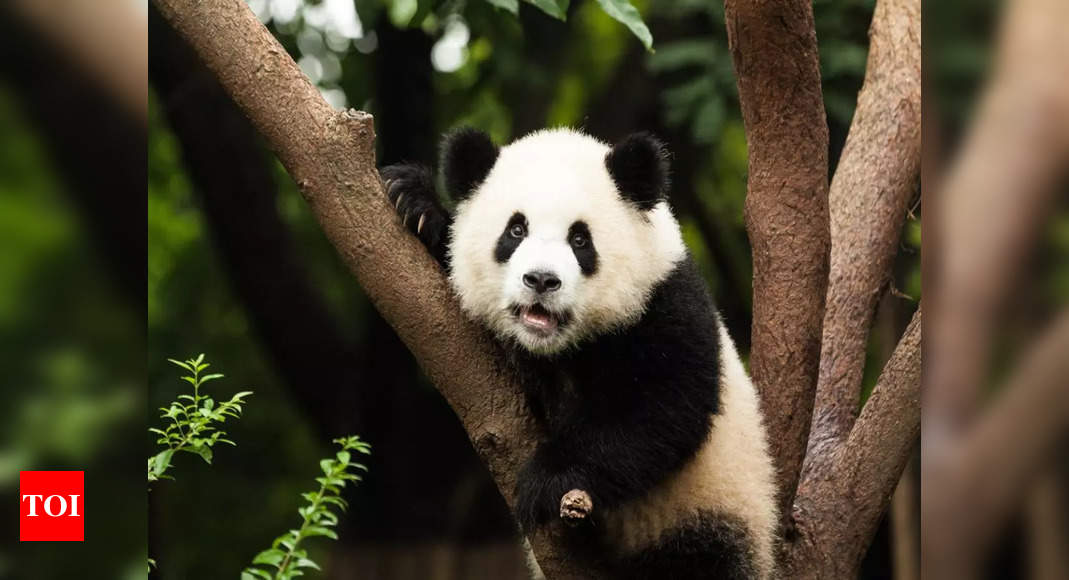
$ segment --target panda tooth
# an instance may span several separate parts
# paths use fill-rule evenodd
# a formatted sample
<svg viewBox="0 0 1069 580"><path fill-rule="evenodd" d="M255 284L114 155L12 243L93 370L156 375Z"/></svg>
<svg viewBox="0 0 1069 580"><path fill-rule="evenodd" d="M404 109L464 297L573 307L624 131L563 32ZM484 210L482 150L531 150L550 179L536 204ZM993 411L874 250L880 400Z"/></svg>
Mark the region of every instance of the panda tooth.
<svg viewBox="0 0 1069 580"><path fill-rule="evenodd" d="M424 213L425 214L421 214L417 227L417 234L420 234L425 221L426 214Z"/></svg>

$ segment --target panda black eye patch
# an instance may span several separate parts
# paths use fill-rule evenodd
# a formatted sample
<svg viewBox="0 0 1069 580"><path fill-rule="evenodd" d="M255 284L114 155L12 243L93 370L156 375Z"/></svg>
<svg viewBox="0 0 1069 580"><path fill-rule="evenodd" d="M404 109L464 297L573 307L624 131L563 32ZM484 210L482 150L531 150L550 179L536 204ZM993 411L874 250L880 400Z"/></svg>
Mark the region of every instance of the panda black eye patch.
<svg viewBox="0 0 1069 580"><path fill-rule="evenodd" d="M590 232L589 228L585 222L581 221L576 221L570 227L568 233L568 242L571 247L579 265L582 273L587 276L593 275L597 269L597 253Z"/></svg>
<svg viewBox="0 0 1069 580"><path fill-rule="evenodd" d="M497 242L494 255L495 259L498 263L506 263L525 238L527 234L527 221L525 217L522 213L516 212L511 216Z"/></svg>

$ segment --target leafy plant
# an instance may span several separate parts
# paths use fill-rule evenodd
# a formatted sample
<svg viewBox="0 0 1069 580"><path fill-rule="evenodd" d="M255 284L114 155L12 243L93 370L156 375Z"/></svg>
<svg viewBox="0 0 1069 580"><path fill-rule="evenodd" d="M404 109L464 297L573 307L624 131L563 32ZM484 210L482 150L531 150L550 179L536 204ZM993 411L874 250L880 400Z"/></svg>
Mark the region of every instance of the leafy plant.
<svg viewBox="0 0 1069 580"><path fill-rule="evenodd" d="M213 398L201 394L200 389L206 382L225 377L219 373L200 375L210 364L204 361L204 355L200 354L196 358L183 361L168 359L172 363L184 369L191 374L180 377L192 385L194 393L181 395L167 407L160 407L160 417L172 421L163 429L150 427L149 431L158 434L157 444L165 446L163 450L148 459L147 478L150 483L162 478L174 479L165 474L171 465L173 454L183 451L198 455L210 464L213 456L212 447L218 442L236 445L233 441L225 438L226 433L218 427L229 417L239 418L246 397L254 393L245 390L234 395L227 401L217 404Z"/></svg>
<svg viewBox="0 0 1069 580"><path fill-rule="evenodd" d="M241 580L283 580L303 575L303 568L321 569L316 563L308 558L306 550L300 547L302 541L310 537L321 536L337 539L337 534L332 528L338 524L338 517L332 510L332 506L344 511L348 504L339 496L347 481L360 481L361 477L349 469L367 470L363 464L353 462L351 452L355 451L366 455L370 453L370 445L360 440L358 436L349 436L333 440L342 447L333 457L321 460L319 464L324 475L315 479L320 484L318 490L306 492L301 495L308 503L297 511L303 519L299 528L290 530L273 541L271 548L261 552L254 557L252 565L242 572Z"/></svg>
<svg viewBox="0 0 1069 580"><path fill-rule="evenodd" d="M598 5L610 17L625 25L642 43L652 53L653 38L647 26L643 21L639 12L629 0L597 0ZM562 21L566 20L570 0L522 0L538 8L547 14ZM519 0L485 0L491 5L517 15L519 7Z"/></svg>

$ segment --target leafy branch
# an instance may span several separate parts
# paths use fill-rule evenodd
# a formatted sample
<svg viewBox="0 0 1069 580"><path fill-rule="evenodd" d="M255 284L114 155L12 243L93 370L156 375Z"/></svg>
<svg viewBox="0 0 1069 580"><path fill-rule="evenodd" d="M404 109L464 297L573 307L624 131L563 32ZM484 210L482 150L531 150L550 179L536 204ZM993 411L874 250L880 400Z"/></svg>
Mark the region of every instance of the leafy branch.
<svg viewBox="0 0 1069 580"><path fill-rule="evenodd" d="M351 450L367 455L370 454L370 445L360 440L358 436L349 436L333 440L342 447L334 457L321 460L320 465L324 475L315 479L320 485L317 491L304 492L301 496L309 503L297 510L303 521L299 528L290 530L273 541L272 548L262 551L254 557L252 564L264 566L265 570L251 566L242 571L242 580L284 580L303 575L303 568L321 569L316 563L308 558L306 550L299 547L302 541L310 537L324 536L337 540L338 536L332 528L338 524L338 517L332 510L331 505L343 511L347 508L347 502L339 496L347 481L361 481L359 474L350 472L350 468L366 471L366 466L351 461Z"/></svg>
<svg viewBox="0 0 1069 580"><path fill-rule="evenodd" d="M239 418L246 397L252 395L252 391L243 391L234 395L228 400L217 405L212 397L202 396L200 392L202 386L209 381L225 377L218 373L200 375L210 364L204 361L204 355L200 354L196 358L183 361L168 359L172 363L184 369L191 374L180 377L191 384L193 388L192 394L182 394L168 407L161 407L161 418L171 420L164 429L150 427L149 431L159 435L156 443L167 447L148 459L147 478L150 483L162 478L174 479L164 473L170 468L172 457L176 452L183 451L198 455L210 464L213 456L212 447L218 442L236 445L233 441L225 438L226 433L217 427L229 417Z"/></svg>
<svg viewBox="0 0 1069 580"><path fill-rule="evenodd" d="M630 0L597 0L598 5L607 15L623 24L640 40L647 50L652 52L653 38L647 26L643 21L639 12L632 4ZM562 21L566 21L570 0L522 0L525 2L536 7L549 15ZM514 15L518 15L519 5L519 0L485 0L490 4L498 8L506 10Z"/></svg>

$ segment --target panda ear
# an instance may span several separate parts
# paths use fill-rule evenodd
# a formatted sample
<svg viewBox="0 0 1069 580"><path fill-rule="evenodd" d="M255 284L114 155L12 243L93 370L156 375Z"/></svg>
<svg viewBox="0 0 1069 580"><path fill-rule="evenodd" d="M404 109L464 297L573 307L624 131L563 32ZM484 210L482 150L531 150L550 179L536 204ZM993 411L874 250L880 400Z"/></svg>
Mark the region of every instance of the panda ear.
<svg viewBox="0 0 1069 580"><path fill-rule="evenodd" d="M641 210L647 211L653 208L658 202L666 199L669 191L669 154L663 143L648 133L631 134L612 148L605 158L606 166L623 198L633 203Z"/></svg>
<svg viewBox="0 0 1069 580"><path fill-rule="evenodd" d="M441 146L441 167L447 192L456 201L461 201L467 198L485 179L494 165L498 155L498 149L486 134L473 128L463 127L451 131L443 138Z"/></svg>

